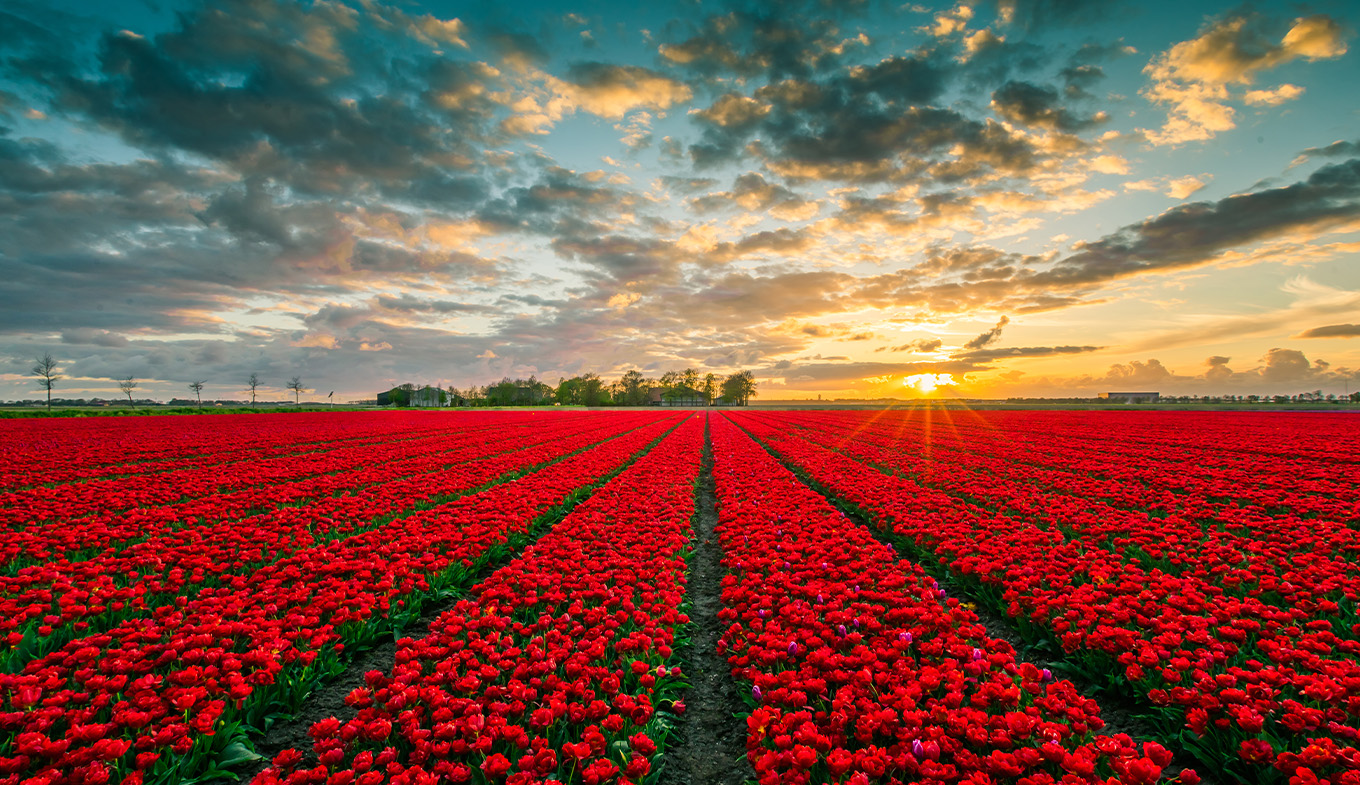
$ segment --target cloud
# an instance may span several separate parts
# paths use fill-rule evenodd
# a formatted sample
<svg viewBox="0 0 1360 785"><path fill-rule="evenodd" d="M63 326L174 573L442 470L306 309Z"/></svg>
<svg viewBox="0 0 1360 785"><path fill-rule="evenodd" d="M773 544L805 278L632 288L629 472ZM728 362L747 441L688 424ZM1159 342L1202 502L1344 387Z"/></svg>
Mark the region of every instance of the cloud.
<svg viewBox="0 0 1360 785"><path fill-rule="evenodd" d="M1284 84L1272 90L1250 90L1244 94L1243 99L1248 105L1259 106L1276 106L1285 102L1296 99L1304 93L1304 88L1290 84Z"/></svg>
<svg viewBox="0 0 1360 785"><path fill-rule="evenodd" d="M1179 43L1152 60L1144 70L1153 82L1142 93L1150 100L1170 107L1168 120L1162 129L1144 131L1152 144L1176 144L1204 140L1235 127L1234 110L1228 103L1232 96L1230 86L1252 84L1259 73L1300 58L1312 61L1339 57L1348 51L1342 26L1329 16L1315 15L1295 19L1281 38L1275 39L1280 23L1257 13L1237 13L1212 21L1196 38ZM1274 105L1297 97L1303 90L1291 84L1271 90L1248 91L1243 99L1252 105Z"/></svg>
<svg viewBox="0 0 1360 785"><path fill-rule="evenodd" d="M1094 352L1106 348L1098 346L1066 346L1023 347L984 349L962 352L951 355L951 359L977 363L988 363L1005 359L1058 356Z"/></svg>
<svg viewBox="0 0 1360 785"><path fill-rule="evenodd" d="M939 350L943 344L943 340L931 338L933 339L918 339L894 346L879 347L875 349L875 352L881 352L885 351L896 352L909 351L915 353L930 353Z"/></svg>
<svg viewBox="0 0 1360 785"><path fill-rule="evenodd" d="M1012 122L1052 130L1070 132L1087 129L1108 119L1108 115L1102 111L1088 117L1080 117L1062 106L1058 91L1053 89L1025 82L1009 81L992 94L991 107L998 115Z"/></svg>
<svg viewBox="0 0 1360 785"><path fill-rule="evenodd" d="M1125 364L1115 364L1111 366L1105 376L1099 381L1108 384L1125 387L1152 387L1173 380L1175 375L1157 359L1151 358L1145 361L1134 360Z"/></svg>
<svg viewBox="0 0 1360 785"><path fill-rule="evenodd" d="M1225 382L1230 379L1235 374L1227 365L1231 358L1226 356L1211 356L1205 360L1205 365L1208 366L1204 374L1205 379L1210 382L1217 384Z"/></svg>
<svg viewBox="0 0 1360 785"><path fill-rule="evenodd" d="M964 348L972 350L979 350L996 341L1000 338L1003 329L1009 322L1009 318L1003 315L998 321L995 327L975 337L964 344Z"/></svg>
<svg viewBox="0 0 1360 785"><path fill-rule="evenodd" d="M825 5L790 2L709 15L696 27L692 27L688 39L660 44L657 52L669 63L709 79L730 75L747 78L761 75L772 82L791 77L803 78L831 67L838 62L848 45L835 20L825 13ZM854 3L848 13L855 14Z"/></svg>
<svg viewBox="0 0 1360 785"><path fill-rule="evenodd" d="M129 345L129 340L124 336L104 330L97 330L89 328L77 328L63 331L60 339L64 344L91 345L106 347L122 347Z"/></svg>
<svg viewBox="0 0 1360 785"><path fill-rule="evenodd" d="M803 198L788 188L767 182L759 173L750 172L737 177L730 191L713 193L691 200L690 207L701 214L716 211L735 206L749 212L767 213L784 220L804 220L815 215L819 208L817 204Z"/></svg>
<svg viewBox="0 0 1360 785"><path fill-rule="evenodd" d="M1223 250L1289 234L1313 234L1340 227L1360 217L1360 158L1321 168L1304 180L1287 186L1230 196L1216 202L1197 202L1178 206L1137 224L1128 225L1105 237L1080 245L1076 253L1033 277L1032 282L1041 286L1081 285L1110 280L1142 272L1183 268L1210 261Z"/></svg>
<svg viewBox="0 0 1360 785"><path fill-rule="evenodd" d="M1337 140L1323 147L1308 148L1303 151L1291 162L1291 167L1300 164L1312 158L1321 157L1335 157L1360 156L1360 141L1355 142L1342 140Z"/></svg>
<svg viewBox="0 0 1360 785"><path fill-rule="evenodd" d="M1204 188L1206 184L1204 180L1194 176L1188 175L1168 181L1166 195L1176 199L1184 199Z"/></svg>
<svg viewBox="0 0 1360 785"><path fill-rule="evenodd" d="M1354 324L1331 324L1308 329L1294 337L1301 338L1355 337L1360 337L1360 325Z"/></svg>
<svg viewBox="0 0 1360 785"><path fill-rule="evenodd" d="M570 86L570 98L584 110L602 117L618 119L630 111L640 108L664 110L674 105L688 101L692 96L691 88L681 82L644 67L593 62L573 64L568 71L566 81Z"/></svg>

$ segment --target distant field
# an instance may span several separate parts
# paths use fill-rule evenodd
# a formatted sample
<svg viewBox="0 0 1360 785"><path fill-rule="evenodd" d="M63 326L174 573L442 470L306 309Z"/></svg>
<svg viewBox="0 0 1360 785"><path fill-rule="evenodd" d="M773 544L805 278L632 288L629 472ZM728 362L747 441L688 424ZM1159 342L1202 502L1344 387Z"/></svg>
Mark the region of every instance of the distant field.
<svg viewBox="0 0 1360 785"><path fill-rule="evenodd" d="M660 782L659 774L731 762L748 779L775 782L1197 782L1197 771L1223 781L1289 783L1301 770L1348 783L1360 731L1360 421L1350 414L1165 411L986 411L923 407L868 411L752 409L295 412L289 417L14 419L0 422L0 765L0 782L374 782Z"/></svg>

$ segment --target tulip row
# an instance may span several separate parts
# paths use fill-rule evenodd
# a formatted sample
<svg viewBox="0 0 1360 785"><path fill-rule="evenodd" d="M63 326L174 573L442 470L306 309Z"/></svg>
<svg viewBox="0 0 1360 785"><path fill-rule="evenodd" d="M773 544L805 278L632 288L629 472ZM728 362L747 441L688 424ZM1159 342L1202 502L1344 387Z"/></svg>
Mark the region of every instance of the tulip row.
<svg viewBox="0 0 1360 785"><path fill-rule="evenodd" d="M720 644L737 678L750 684L747 753L761 783L951 781L1047 783L1105 782L1111 775L1126 783L1156 783L1173 755L1155 742L1137 746L1127 735L1094 735L1103 725L1095 702L1080 695L1073 685L1031 665L1017 663L1011 645L989 637L972 612L945 593L915 564L898 561L891 549L848 520L725 419L715 418L712 428L719 536L729 574L724 580L722 618L732 623ZM1199 781L1190 771L1181 773L1184 782Z"/></svg>
<svg viewBox="0 0 1360 785"><path fill-rule="evenodd" d="M0 676L0 697L11 710L0 714L0 784L36 777L53 785L103 782L118 777L124 782L175 782L201 775L242 748L247 732L264 732L276 711L294 711L313 686L341 671L344 647L366 646L417 617L422 603L468 586L474 573L505 555L677 424L673 414L520 478L392 522L364 534L299 550L290 556L101 633L70 642L60 650L28 664L20 674Z"/></svg>
<svg viewBox="0 0 1360 785"><path fill-rule="evenodd" d="M928 416L918 413L888 413L867 423L861 417L832 413L802 413L784 421L824 433L854 434L856 443L876 437L898 446L913 445L926 454L912 466L924 481L963 468L974 473L1000 472L1024 482L1089 499L1105 500L1117 506L1195 517L1222 517L1248 525L1280 513L1354 521L1360 518L1360 501L1351 490L1360 484L1360 465L1334 448L1360 437L1351 417L1324 415L1253 415L1225 413L1209 417L1179 413L1112 415L1108 413L987 413L962 415L940 412ZM1307 450L1309 442L1327 442L1333 450ZM1319 457L1300 457L1291 450L1320 453ZM1240 449L1258 439L1254 452ZM1230 441L1234 450L1213 447ZM1327 440L1308 435L1325 432Z"/></svg>
<svg viewBox="0 0 1360 785"><path fill-rule="evenodd" d="M7 534L0 546L0 562L10 574L20 572L26 567L56 559L79 561L100 553L117 551L169 532L242 518L307 504L410 476L432 473L454 464L488 455L484 439L494 444L501 441L529 445L551 440L555 432L572 427L565 423L559 428L545 428L540 432L511 429L479 430L413 444L373 446L351 457L349 466L316 476L302 468L297 479L225 493L210 493L164 506L106 512L29 526ZM300 457L293 461L303 467L310 461ZM103 492L117 497L117 490Z"/></svg>
<svg viewBox="0 0 1360 785"><path fill-rule="evenodd" d="M291 502L310 493L324 492L329 484L345 482L345 475L375 463L409 461L418 468L419 457L434 455L470 440L481 440L484 433L519 431L513 424L493 424L453 427L427 434L394 436L379 442L347 443L324 449L224 464L212 464L133 476L119 476L51 488L44 486L0 494L0 524L10 529L1 565L13 558L12 540L26 535L37 547L42 547L41 535L65 526L115 523L130 512L147 516L151 520L190 520L200 515L220 518L265 506Z"/></svg>
<svg viewBox="0 0 1360 785"><path fill-rule="evenodd" d="M0 666L7 670L54 649L73 638L150 612L158 605L174 602L175 597L247 572L296 551L377 528L397 516L508 479L648 421L647 416L595 417L591 422L604 428L583 428L579 418L522 434L501 430L474 434L478 441L468 444L466 432L452 438L448 449L434 457L419 457L356 472L350 480L358 486L324 495L309 504L241 519L181 528L149 525L138 543L83 561L58 561L27 568L12 576L0 576L0 631L6 634L7 649L0 656ZM491 447L479 440L485 437L497 438ZM410 475L418 467L427 473Z"/></svg>
<svg viewBox="0 0 1360 785"><path fill-rule="evenodd" d="M1288 608L1300 608L1313 617L1330 616L1342 637L1354 637L1352 609L1360 598L1360 549L1349 519L1303 518L1220 503L1181 499L1174 511L1118 507L1080 489L1083 478L1071 473L1049 472L1044 482L1036 482L1033 471L1015 469L1015 463L970 455L952 456L933 449L930 462L908 454L912 438L877 425L854 429L854 440L842 438L848 431L830 427L797 429L802 438L894 474L906 476L929 488L978 505L989 512L1026 518L1041 528L1057 529L1068 540L1108 550L1123 560L1169 573L1208 580L1230 594ZM1327 508L1359 505L1353 494L1343 499L1325 499ZM780 428L803 418L779 416ZM1073 458L1072 470L1080 472L1087 465ZM841 426L855 423L842 418ZM998 454L1008 448L998 444Z"/></svg>
<svg viewBox="0 0 1360 785"><path fill-rule="evenodd" d="M462 600L431 623L427 637L399 641L394 671L367 673L365 687L354 690L345 701L355 712L350 719L327 718L311 727L314 757L301 750L286 750L255 781L257 785L368 782L533 782L640 783L651 771L677 707L671 700L683 682L674 658L676 631L689 621L681 610L695 488L704 436L704 419L692 417L628 470L608 482L527 551L474 589L475 598Z"/></svg>
<svg viewBox="0 0 1360 785"><path fill-rule="evenodd" d="M941 564L979 596L1008 614L1031 640L1049 640L1061 647L1067 663L1108 687L1143 700L1168 743L1179 744L1211 766L1250 782L1282 781L1360 783L1355 744L1360 737L1360 651L1351 628L1342 640L1335 623L1304 611L1300 603L1286 609L1228 593L1208 577L1146 569L1022 515L997 515L901 476L886 475L827 448L817 446L769 418L739 416L740 423L786 461L835 496L858 508L920 558ZM1192 562L1194 542L1166 544ZM1316 610L1336 616L1340 609L1319 604Z"/></svg>
<svg viewBox="0 0 1360 785"><path fill-rule="evenodd" d="M0 489L11 490L175 470L190 466L206 466L292 453L314 447L400 438L445 428L449 423L433 420L424 412L367 412L350 414L342 421L329 414L309 413L286 417L259 417L251 415L231 415L215 417L210 428L189 428L181 417L165 417L11 420L1 424L7 437L0 445Z"/></svg>

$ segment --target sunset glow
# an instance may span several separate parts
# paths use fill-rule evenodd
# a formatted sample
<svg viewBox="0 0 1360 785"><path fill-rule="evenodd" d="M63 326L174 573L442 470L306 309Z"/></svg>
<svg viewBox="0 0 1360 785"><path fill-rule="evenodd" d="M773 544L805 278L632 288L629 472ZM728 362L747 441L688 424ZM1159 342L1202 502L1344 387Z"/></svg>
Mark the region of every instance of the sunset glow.
<svg viewBox="0 0 1360 785"><path fill-rule="evenodd" d="M314 400L364 398L403 382L470 387L513 377L555 381L593 373L611 383L632 369L651 379L686 368L721 375L750 369L765 400L925 395L946 386L960 397L1088 396L1125 388L1195 396L1360 390L1360 112L1354 4L978 1L938 3L787 3L511 4L282 0L16 0L0 10L0 266L0 400L40 397L27 368L46 351L60 363L63 395L119 397L117 381L132 375L149 398L185 397L190 380L205 379L204 398L237 398L253 372L267 398L293 398L284 383L300 375Z"/></svg>
<svg viewBox="0 0 1360 785"><path fill-rule="evenodd" d="M951 374L946 373L934 374L927 373L905 377L902 381L903 385L913 388L922 395L928 395L942 387L951 386L955 383Z"/></svg>

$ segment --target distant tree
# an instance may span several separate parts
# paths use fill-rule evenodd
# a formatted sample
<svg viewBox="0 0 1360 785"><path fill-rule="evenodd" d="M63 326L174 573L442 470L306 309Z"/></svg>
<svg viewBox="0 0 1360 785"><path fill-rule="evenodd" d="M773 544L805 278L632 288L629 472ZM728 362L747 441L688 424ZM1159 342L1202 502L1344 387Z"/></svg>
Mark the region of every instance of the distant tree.
<svg viewBox="0 0 1360 785"><path fill-rule="evenodd" d="M706 400L706 404L711 406L713 399L717 393L719 386L718 377L712 372L705 374L697 389L699 389L704 395Z"/></svg>
<svg viewBox="0 0 1360 785"><path fill-rule="evenodd" d="M661 376L660 381L661 386L668 388L674 387L681 383L682 375L680 371L667 371Z"/></svg>
<svg viewBox="0 0 1360 785"><path fill-rule="evenodd" d="M571 405L582 405L582 377L574 377L570 379L560 379L553 398L560 404Z"/></svg>
<svg viewBox="0 0 1360 785"><path fill-rule="evenodd" d="M133 391L139 386L138 383L133 376L129 375L126 379L121 380L118 385L120 389L128 398L130 407L134 405L132 395Z"/></svg>
<svg viewBox="0 0 1360 785"><path fill-rule="evenodd" d="M560 381L552 396L559 403L566 405L575 405L598 406L609 403L609 394L605 385L598 375L590 373Z"/></svg>
<svg viewBox="0 0 1360 785"><path fill-rule="evenodd" d="M684 386L692 390L699 390L700 380L699 370L692 368L686 368L680 375L679 383Z"/></svg>
<svg viewBox="0 0 1360 785"><path fill-rule="evenodd" d="M640 371L633 369L624 373L619 383L619 390L620 394L616 399L621 398L621 403L630 406L645 405L648 391L647 381Z"/></svg>
<svg viewBox="0 0 1360 785"><path fill-rule="evenodd" d="M257 390L261 383L257 373L252 373L247 380L247 385L251 399L251 406L255 407Z"/></svg>
<svg viewBox="0 0 1360 785"><path fill-rule="evenodd" d="M47 408L50 412L51 404L51 392L56 382L62 378L57 373L57 362L48 352L41 357L37 359L29 374L38 377L40 385L46 390L47 398Z"/></svg>
<svg viewBox="0 0 1360 785"><path fill-rule="evenodd" d="M287 389L294 391L295 395L295 405L300 405L300 393L305 389L299 377L295 375L286 385Z"/></svg>
<svg viewBox="0 0 1360 785"><path fill-rule="evenodd" d="M485 396L488 404L494 406L508 406L514 403L517 390L516 383L507 376L498 382L487 386Z"/></svg>
<svg viewBox="0 0 1360 785"><path fill-rule="evenodd" d="M757 395L755 380L752 371L743 370L726 377L722 384L723 397L739 405L746 406L750 398Z"/></svg>
<svg viewBox="0 0 1360 785"><path fill-rule="evenodd" d="M197 380L190 383L188 386L191 390L195 392L198 406L201 410L201 392L205 385L205 381L201 380Z"/></svg>

